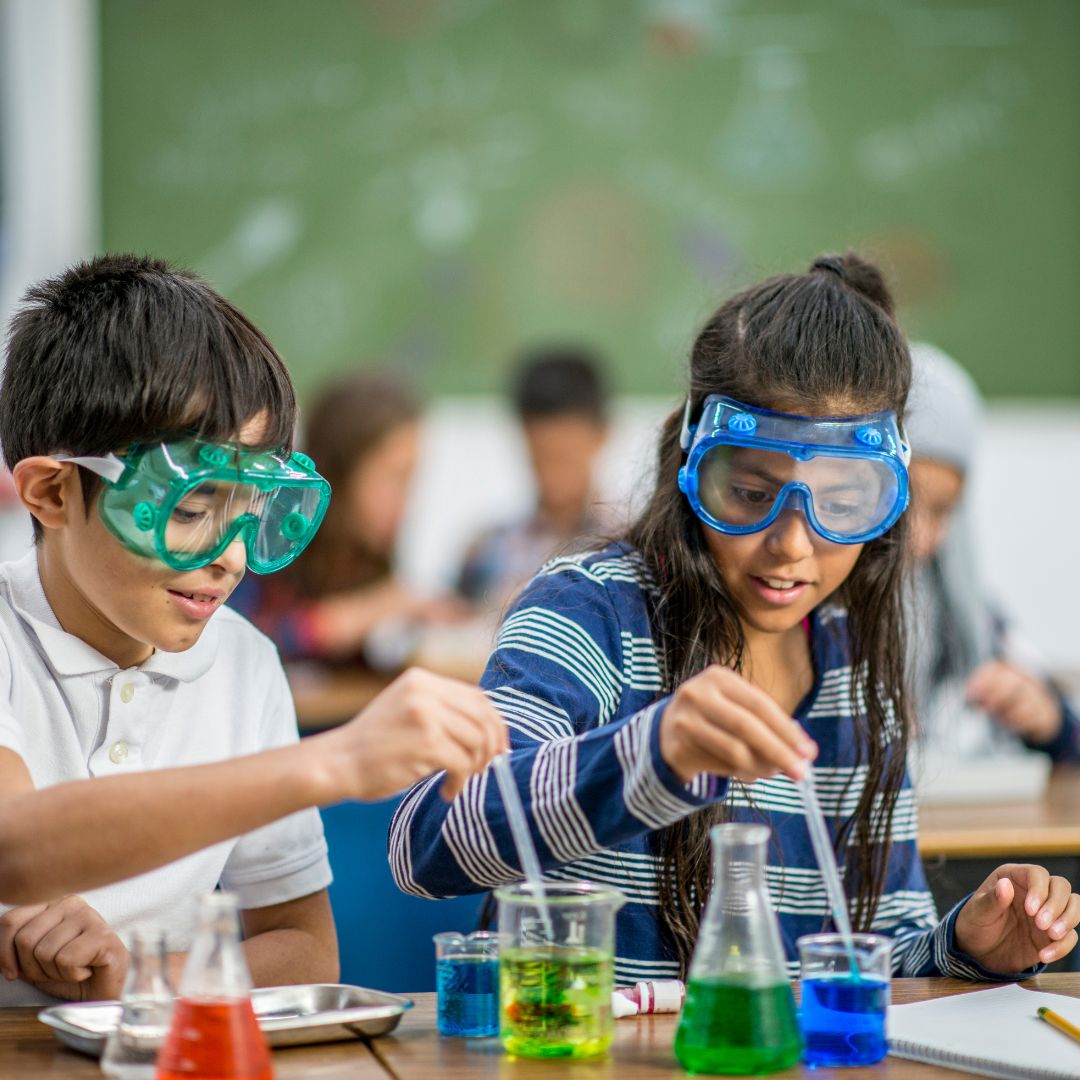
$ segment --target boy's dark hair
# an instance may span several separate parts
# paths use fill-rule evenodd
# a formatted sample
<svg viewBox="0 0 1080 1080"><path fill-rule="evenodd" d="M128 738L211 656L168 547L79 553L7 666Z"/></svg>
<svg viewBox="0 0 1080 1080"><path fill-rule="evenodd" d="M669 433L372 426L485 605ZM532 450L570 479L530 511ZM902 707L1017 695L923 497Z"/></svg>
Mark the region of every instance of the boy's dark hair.
<svg viewBox="0 0 1080 1080"><path fill-rule="evenodd" d="M578 415L603 424L607 414L607 396L602 363L596 355L582 347L569 346L539 349L526 354L518 364L512 391L516 410L523 420L556 416Z"/></svg>
<svg viewBox="0 0 1080 1080"><path fill-rule="evenodd" d="M103 455L140 442L158 442L193 431L216 442L234 440L246 421L266 410L269 427L260 446L292 448L297 403L286 366L267 338L242 312L199 277L155 259L128 254L99 256L29 288L11 324L0 398L0 441L8 468L29 456L64 452L76 455ZM100 478L80 466L83 495L88 511ZM35 538L41 539L41 525L34 519Z"/></svg>

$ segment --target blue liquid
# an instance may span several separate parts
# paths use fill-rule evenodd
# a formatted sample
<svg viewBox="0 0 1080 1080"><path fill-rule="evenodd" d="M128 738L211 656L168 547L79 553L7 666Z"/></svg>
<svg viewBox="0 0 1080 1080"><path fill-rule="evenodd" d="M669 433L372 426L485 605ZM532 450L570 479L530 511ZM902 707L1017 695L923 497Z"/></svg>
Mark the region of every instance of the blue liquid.
<svg viewBox="0 0 1080 1080"><path fill-rule="evenodd" d="M499 963L497 958L479 957L454 957L437 960L438 1027L441 1034L451 1036L483 1037L497 1035L499 1031Z"/></svg>
<svg viewBox="0 0 1080 1080"><path fill-rule="evenodd" d="M885 1034L885 1009L889 999L889 982L864 977L855 979L846 974L841 976L803 981L800 1014L800 1024L805 1041L804 1061L810 1065L858 1065L874 1063L884 1058L888 1050Z"/></svg>

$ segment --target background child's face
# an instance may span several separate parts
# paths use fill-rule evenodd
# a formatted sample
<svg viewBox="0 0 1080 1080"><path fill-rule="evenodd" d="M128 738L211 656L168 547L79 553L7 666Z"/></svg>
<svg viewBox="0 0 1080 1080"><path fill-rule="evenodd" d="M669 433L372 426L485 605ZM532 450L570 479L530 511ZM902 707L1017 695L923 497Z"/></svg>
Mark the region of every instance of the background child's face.
<svg viewBox="0 0 1080 1080"><path fill-rule="evenodd" d="M351 536L373 555L389 555L393 548L406 504L420 449L420 422L409 422L394 428L368 453L354 467L348 482L349 529Z"/></svg>
<svg viewBox="0 0 1080 1080"><path fill-rule="evenodd" d="M539 502L543 511L558 522L567 521L575 524L584 513L592 492L594 462L606 439L606 426L590 418L575 414L527 419L524 424L524 431L538 488Z"/></svg>
<svg viewBox="0 0 1080 1080"><path fill-rule="evenodd" d="M825 540L814 531L801 510L782 510L773 525L759 532L742 535L724 534L701 524L707 546L745 624L761 632L781 633L798 624L806 615L839 587L852 570L863 546L838 544Z"/></svg>
<svg viewBox="0 0 1080 1080"><path fill-rule="evenodd" d="M911 516L909 537L912 557L921 562L930 559L939 551L948 534L954 512L959 502L964 487L964 477L955 467L940 461L924 458L913 458L909 467L911 502L908 512Z"/></svg>

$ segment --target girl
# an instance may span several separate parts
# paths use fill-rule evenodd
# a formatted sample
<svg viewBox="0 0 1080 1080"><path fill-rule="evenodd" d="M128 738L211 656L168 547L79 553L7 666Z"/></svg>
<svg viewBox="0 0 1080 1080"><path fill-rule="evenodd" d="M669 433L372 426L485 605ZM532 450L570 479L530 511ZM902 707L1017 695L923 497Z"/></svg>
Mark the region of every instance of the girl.
<svg viewBox="0 0 1080 1080"><path fill-rule="evenodd" d="M544 868L552 879L584 879L620 887L630 901L618 915L616 981L685 974L710 883L709 828L719 821L765 819L773 828L768 880L793 974L797 938L828 923L826 896L793 781L815 757L818 794L832 822L854 925L893 936L895 973L1009 980L1066 954L1076 942L1080 903L1065 880L1034 866L1004 866L939 923L916 850L916 811L905 772L907 725L900 598L905 535L906 453L897 429L910 381L910 359L878 269L852 255L817 259L807 274L777 276L732 298L710 319L692 349L687 407L668 418L662 433L656 489L643 515L623 541L591 554L553 560L533 582L505 619L482 684L511 727L514 769ZM397 810L389 841L392 866L400 888L427 897L473 892L521 878L496 785L482 773L448 806L429 780L413 788Z"/></svg>
<svg viewBox="0 0 1080 1080"><path fill-rule="evenodd" d="M327 387L314 404L307 422L307 448L335 493L320 531L293 565L268 579L246 575L229 602L276 642L284 659L313 657L344 661L360 653L370 632L383 620L394 617L417 622L460 618L461 604L417 597L393 580L391 558L420 447L420 405L400 382L388 376L368 373L347 377Z"/></svg>

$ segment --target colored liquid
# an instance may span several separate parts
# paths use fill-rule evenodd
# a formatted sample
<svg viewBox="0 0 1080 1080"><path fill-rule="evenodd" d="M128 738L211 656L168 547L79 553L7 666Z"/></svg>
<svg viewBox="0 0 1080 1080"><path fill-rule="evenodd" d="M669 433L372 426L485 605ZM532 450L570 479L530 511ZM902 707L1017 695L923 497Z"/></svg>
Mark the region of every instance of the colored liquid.
<svg viewBox="0 0 1080 1080"><path fill-rule="evenodd" d="M718 1074L763 1074L786 1068L801 1059L802 1045L791 988L786 982L765 986L756 985L747 979L729 977L715 980L692 980L688 983L686 1000L674 1044L676 1057L688 1072Z"/></svg>
<svg viewBox="0 0 1080 1080"><path fill-rule="evenodd" d="M888 1049L885 1033L885 1010L889 1000L889 983L875 979L843 976L802 981L800 1021L806 1043L805 1062L814 1065L848 1065L869 1064L884 1059Z"/></svg>
<svg viewBox="0 0 1080 1080"><path fill-rule="evenodd" d="M499 961L495 958L473 957L454 957L437 960L438 1029L445 1036L497 1036L499 1029L498 1003L499 999Z"/></svg>
<svg viewBox="0 0 1080 1080"><path fill-rule="evenodd" d="M613 976L612 954L593 949L553 946L504 950L500 962L501 984L501 1040L509 1054L533 1057L587 1057L604 1053L612 1038L611 996Z"/></svg>
<svg viewBox="0 0 1080 1080"><path fill-rule="evenodd" d="M274 1080L270 1052L249 1000L204 1002L179 999L175 1004L170 1030L158 1058L156 1080Z"/></svg>

